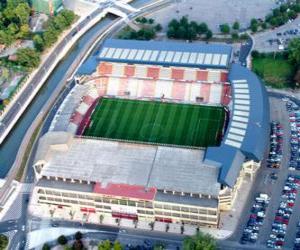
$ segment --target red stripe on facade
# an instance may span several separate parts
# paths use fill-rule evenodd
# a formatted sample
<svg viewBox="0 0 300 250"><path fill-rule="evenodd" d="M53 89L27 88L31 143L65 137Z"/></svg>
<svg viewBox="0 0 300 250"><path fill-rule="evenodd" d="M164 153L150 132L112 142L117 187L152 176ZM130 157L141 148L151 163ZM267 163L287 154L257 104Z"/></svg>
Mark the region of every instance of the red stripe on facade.
<svg viewBox="0 0 300 250"><path fill-rule="evenodd" d="M154 78L152 79L157 79L159 78L160 68L154 67L148 67L147 70L147 77Z"/></svg>
<svg viewBox="0 0 300 250"><path fill-rule="evenodd" d="M184 76L184 70L182 69L172 69L171 78L175 80L183 80Z"/></svg>
<svg viewBox="0 0 300 250"><path fill-rule="evenodd" d="M70 121L75 124L78 125L80 124L83 118L83 115L81 114L77 111L75 111L72 115Z"/></svg>
<svg viewBox="0 0 300 250"><path fill-rule="evenodd" d="M143 200L154 200L154 199L156 192L156 188L146 188L142 186L123 184L114 184L110 183L108 184L104 187L101 186L101 183L96 183L94 186L94 192L96 193L105 195L122 197L138 199Z"/></svg>
<svg viewBox="0 0 300 250"><path fill-rule="evenodd" d="M153 97L155 95L156 81L150 80L145 80L143 81L142 90L142 96L145 97Z"/></svg>
<svg viewBox="0 0 300 250"><path fill-rule="evenodd" d="M92 97L88 95L83 97L83 102L90 106L91 105L92 105L95 99Z"/></svg>
<svg viewBox="0 0 300 250"><path fill-rule="evenodd" d="M131 65L126 65L124 71L124 75L128 77L131 77L135 75L135 66Z"/></svg>
<svg viewBox="0 0 300 250"><path fill-rule="evenodd" d="M203 97L203 102L209 102L210 92L211 84L209 83L202 83L201 85L201 89L200 91L202 99Z"/></svg>
<svg viewBox="0 0 300 250"><path fill-rule="evenodd" d="M98 70L100 75L110 75L112 72L112 64L104 62L101 62L99 65Z"/></svg>
<svg viewBox="0 0 300 250"><path fill-rule="evenodd" d="M126 90L127 92L128 84L128 78L119 78L119 84L118 91L118 95L122 96L125 95Z"/></svg>
<svg viewBox="0 0 300 250"><path fill-rule="evenodd" d="M186 83L176 82L173 83L172 93L172 97L173 99L184 100L185 96L186 87Z"/></svg>
<svg viewBox="0 0 300 250"><path fill-rule="evenodd" d="M208 77L208 71L199 70L201 71L197 71L197 73L196 77L197 81L207 81Z"/></svg>
<svg viewBox="0 0 300 250"><path fill-rule="evenodd" d="M231 99L231 86L229 84L225 84L223 85L221 101L222 104L227 106L230 103Z"/></svg>
<svg viewBox="0 0 300 250"><path fill-rule="evenodd" d="M97 82L97 91L99 96L103 96L106 95L107 91L107 87L109 82L109 78L108 77L104 77L104 78L99 79L99 82Z"/></svg>
<svg viewBox="0 0 300 250"><path fill-rule="evenodd" d="M221 72L221 82L227 82L228 80L228 73L226 72Z"/></svg>

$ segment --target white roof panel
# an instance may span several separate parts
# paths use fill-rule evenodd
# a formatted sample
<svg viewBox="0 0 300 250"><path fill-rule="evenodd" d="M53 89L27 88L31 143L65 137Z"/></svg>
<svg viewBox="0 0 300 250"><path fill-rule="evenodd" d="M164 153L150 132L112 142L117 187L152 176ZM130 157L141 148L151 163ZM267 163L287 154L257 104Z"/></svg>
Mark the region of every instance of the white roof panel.
<svg viewBox="0 0 300 250"><path fill-rule="evenodd" d="M190 53L188 52L184 52L183 54L180 62L183 63L187 63L189 58Z"/></svg>
<svg viewBox="0 0 300 250"><path fill-rule="evenodd" d="M120 57L122 59L126 59L130 51L129 49L124 49Z"/></svg>
<svg viewBox="0 0 300 250"><path fill-rule="evenodd" d="M100 57L105 57L106 53L107 53L108 49L106 46L105 49L104 47L100 54Z"/></svg>
<svg viewBox="0 0 300 250"><path fill-rule="evenodd" d="M174 62L178 63L180 61L182 54L182 52L176 52L173 58L172 62Z"/></svg>
<svg viewBox="0 0 300 250"><path fill-rule="evenodd" d="M231 124L231 128L234 127L242 129L246 129L247 128L247 124L245 123L238 122L232 121Z"/></svg>
<svg viewBox="0 0 300 250"><path fill-rule="evenodd" d="M232 133L244 136L246 132L244 129L240 129L232 127L229 129L229 133Z"/></svg>
<svg viewBox="0 0 300 250"><path fill-rule="evenodd" d="M234 105L234 110L240 110L249 111L250 110L250 106L242 105Z"/></svg>
<svg viewBox="0 0 300 250"><path fill-rule="evenodd" d="M206 54L204 62L204 64L209 65L212 63L212 58L213 54L207 53L209 54Z"/></svg>
<svg viewBox="0 0 300 250"><path fill-rule="evenodd" d="M214 54L213 57L212 64L215 65L219 65L221 56L220 54Z"/></svg>
<svg viewBox="0 0 300 250"><path fill-rule="evenodd" d="M235 115L249 117L249 112L243 111L234 110L233 114Z"/></svg>
<svg viewBox="0 0 300 250"><path fill-rule="evenodd" d="M243 83L247 84L247 81L245 79L241 79L239 80L233 80L233 83Z"/></svg>
<svg viewBox="0 0 300 250"><path fill-rule="evenodd" d="M249 94L249 89L247 88L239 89L241 88L235 88L234 92L236 93L234 94Z"/></svg>
<svg viewBox="0 0 300 250"><path fill-rule="evenodd" d="M221 56L220 65L225 66L227 65L227 59L229 57L225 54L224 54Z"/></svg>
<svg viewBox="0 0 300 250"><path fill-rule="evenodd" d="M241 116L234 115L232 119L234 121L238 121L248 123L249 119L244 117L239 117Z"/></svg>
<svg viewBox="0 0 300 250"><path fill-rule="evenodd" d="M238 99L244 99L249 100L250 98L249 94L235 94L235 98Z"/></svg>
<svg viewBox="0 0 300 250"><path fill-rule="evenodd" d="M157 57L159 53L159 51L157 50L154 51L153 50L150 58L150 61L157 61Z"/></svg>
<svg viewBox="0 0 300 250"><path fill-rule="evenodd" d="M225 144L238 148L242 147L241 146L241 143L239 142L233 141L229 139L226 139Z"/></svg>
<svg viewBox="0 0 300 250"><path fill-rule="evenodd" d="M138 50L138 51L135 57L135 60L141 60L143 55L145 51L146 50Z"/></svg>
<svg viewBox="0 0 300 250"><path fill-rule="evenodd" d="M202 53L198 53L197 65L198 64L203 64L205 56L206 55Z"/></svg>
<svg viewBox="0 0 300 250"><path fill-rule="evenodd" d="M236 104L242 104L249 105L250 103L250 101L249 100L245 100L235 99L234 102Z"/></svg>
<svg viewBox="0 0 300 250"><path fill-rule="evenodd" d="M166 58L165 59L166 62L171 62L175 53L174 51L169 51L167 54Z"/></svg>
<svg viewBox="0 0 300 250"><path fill-rule="evenodd" d="M146 50L143 56L142 60L145 61L149 61L152 51L150 50Z"/></svg>
<svg viewBox="0 0 300 250"><path fill-rule="evenodd" d="M132 60L135 56L137 52L137 50L136 49L132 49L131 51L130 49L130 52L127 58L127 59Z"/></svg>
<svg viewBox="0 0 300 250"><path fill-rule="evenodd" d="M120 58L121 54L123 51L123 49L119 48L117 48L113 56L113 58L118 59Z"/></svg>
<svg viewBox="0 0 300 250"><path fill-rule="evenodd" d="M164 61L165 57L166 57L167 51L161 51L158 58L158 61Z"/></svg>
<svg viewBox="0 0 300 250"><path fill-rule="evenodd" d="M232 139L236 141L242 142L244 138L243 136L233 134L229 133L227 137L227 138Z"/></svg>
<svg viewBox="0 0 300 250"><path fill-rule="evenodd" d="M193 64L196 62L197 58L197 53L190 53L190 55L188 63Z"/></svg>
<svg viewBox="0 0 300 250"><path fill-rule="evenodd" d="M116 49L114 48L109 48L106 55L106 58L111 58L113 55Z"/></svg>

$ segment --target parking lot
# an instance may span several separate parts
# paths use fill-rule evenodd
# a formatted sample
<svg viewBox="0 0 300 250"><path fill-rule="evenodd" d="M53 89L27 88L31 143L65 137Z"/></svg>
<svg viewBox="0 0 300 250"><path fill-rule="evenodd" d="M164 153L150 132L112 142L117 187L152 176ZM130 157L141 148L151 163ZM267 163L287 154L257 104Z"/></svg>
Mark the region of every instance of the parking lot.
<svg viewBox="0 0 300 250"><path fill-rule="evenodd" d="M262 52L268 52L279 51L287 46L290 40L297 37L300 37L300 17L299 17L294 20L280 27L262 32L253 35L255 42L255 44L254 49L259 51ZM281 45L282 45L281 49L279 49L280 44Z"/></svg>
<svg viewBox="0 0 300 250"><path fill-rule="evenodd" d="M277 6L276 2L273 0L225 0L216 0L212 1L202 0L176 0L173 4L153 14L149 15L149 17L154 18L156 22L161 24L165 30L170 20L174 18L179 18L186 15L188 16L190 20L194 20L200 22L206 22L213 32L219 32L219 25L225 23L231 24L235 21L239 21L241 25L241 28L245 28L249 26L250 20L253 18L264 18L271 10L273 8Z"/></svg>
<svg viewBox="0 0 300 250"><path fill-rule="evenodd" d="M268 163L267 159L269 155L269 150L266 150L266 159L262 164L262 166L259 170L255 179L250 193L242 213L240 221L241 221L232 237L228 240L236 241L240 241L242 236L243 231L251 215L251 209L255 202L255 198L261 193L266 194L271 198L265 212L265 217L259 231L256 243L247 243L247 245L257 247L257 249L262 249L267 247L267 241L269 240L276 213L282 200L282 192L288 176L289 174L300 175L300 171L296 170L294 171L288 169L290 158L290 137L291 139L289 116L286 107L286 102L280 99L274 98L270 98L271 116L271 120L279 121L282 126L282 156L280 168L267 168ZM286 233L284 245L284 249L293 249L297 231L297 224L300 219L300 195L298 192L289 222ZM272 177L275 173L277 177L276 180Z"/></svg>

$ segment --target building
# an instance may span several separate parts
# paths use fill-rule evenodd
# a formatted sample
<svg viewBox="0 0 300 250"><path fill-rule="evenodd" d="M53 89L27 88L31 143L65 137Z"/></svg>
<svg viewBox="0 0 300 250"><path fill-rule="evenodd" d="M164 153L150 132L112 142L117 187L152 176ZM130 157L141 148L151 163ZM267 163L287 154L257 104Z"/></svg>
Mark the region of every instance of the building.
<svg viewBox="0 0 300 250"><path fill-rule="evenodd" d="M42 13L49 15L53 15L59 12L59 10L63 7L62 2L62 0L32 0L32 7L35 12Z"/></svg>
<svg viewBox="0 0 300 250"><path fill-rule="evenodd" d="M220 212L231 209L241 182L246 175L253 177L259 167L267 144L269 132L269 105L265 89L257 77L245 67L231 63L231 47L223 45L207 45L175 43L116 40L107 40L103 45L98 55L87 62L80 71L84 74L62 103L48 131L40 140L35 160L34 169L38 179L31 202L34 206L43 208L57 207L86 215L94 213L122 219L187 223L201 226L218 227ZM127 99L159 100L171 102L223 107L227 110L228 118L223 129L222 139L219 146L203 148L105 138L83 137L84 130L90 125L90 118L98 101L101 97L109 97Z"/></svg>

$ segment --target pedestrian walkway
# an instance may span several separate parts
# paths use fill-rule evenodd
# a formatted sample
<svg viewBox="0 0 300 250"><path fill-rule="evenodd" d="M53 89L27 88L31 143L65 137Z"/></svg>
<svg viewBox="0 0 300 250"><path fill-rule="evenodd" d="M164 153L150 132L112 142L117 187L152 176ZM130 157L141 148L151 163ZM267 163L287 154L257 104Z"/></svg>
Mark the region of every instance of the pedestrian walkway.
<svg viewBox="0 0 300 250"><path fill-rule="evenodd" d="M33 183L23 183L21 184L21 188L20 192L23 193L31 193L33 191L34 185Z"/></svg>
<svg viewBox="0 0 300 250"><path fill-rule="evenodd" d="M10 220L15 220L20 218L22 214L23 198L21 194L19 194L14 201L3 217L2 219L3 221Z"/></svg>

